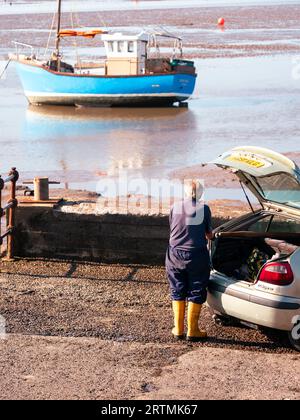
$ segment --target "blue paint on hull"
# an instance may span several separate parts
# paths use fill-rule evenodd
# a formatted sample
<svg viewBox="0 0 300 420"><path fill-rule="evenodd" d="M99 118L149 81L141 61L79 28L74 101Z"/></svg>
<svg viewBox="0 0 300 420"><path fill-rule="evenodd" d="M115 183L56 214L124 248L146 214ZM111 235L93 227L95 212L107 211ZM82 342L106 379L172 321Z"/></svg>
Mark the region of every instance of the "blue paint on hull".
<svg viewBox="0 0 300 420"><path fill-rule="evenodd" d="M23 86L25 94L31 104L78 105L92 105L96 106L129 105L140 104L144 105L159 104L170 104L187 100L193 94L197 75L176 73L154 75L132 76L119 76L115 77L107 76L99 76L60 74L50 71L41 67L17 62L17 70Z"/></svg>

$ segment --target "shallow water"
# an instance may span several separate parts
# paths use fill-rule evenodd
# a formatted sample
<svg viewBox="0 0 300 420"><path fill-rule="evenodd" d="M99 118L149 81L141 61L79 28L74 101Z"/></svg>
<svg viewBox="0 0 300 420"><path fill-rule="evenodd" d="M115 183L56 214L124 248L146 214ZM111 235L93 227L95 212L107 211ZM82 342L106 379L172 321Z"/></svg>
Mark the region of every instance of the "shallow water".
<svg viewBox="0 0 300 420"><path fill-rule="evenodd" d="M292 76L293 65L291 55L257 58L198 60L197 65L199 75L196 91L188 109L169 108L157 109L85 109L50 107L29 107L23 95L21 86L13 67L8 72L7 79L0 82L0 122L2 133L0 139L1 153L6 159L1 166L4 173L12 165L17 166L23 175L23 179L37 175L45 175L68 182L69 187L96 189L97 182L104 174L115 177L120 169L127 172L129 177L150 179L167 177L170 172L176 169L210 161L217 155L234 146L246 144L268 147L280 152L298 151L300 130L298 113L300 108L300 80L295 80Z"/></svg>

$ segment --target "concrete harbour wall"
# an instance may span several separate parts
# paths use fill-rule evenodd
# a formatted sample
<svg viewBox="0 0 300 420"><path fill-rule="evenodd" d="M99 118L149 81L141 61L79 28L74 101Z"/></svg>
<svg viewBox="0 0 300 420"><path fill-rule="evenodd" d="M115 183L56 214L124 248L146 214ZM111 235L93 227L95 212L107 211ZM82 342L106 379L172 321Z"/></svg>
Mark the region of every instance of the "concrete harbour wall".
<svg viewBox="0 0 300 420"><path fill-rule="evenodd" d="M151 216L108 214L103 215L68 213L48 207L37 206L20 206L17 210L16 243L15 252L16 257L35 257L73 259L117 263L156 264L163 264L169 236L169 225L168 216ZM220 225L224 220L215 218L214 225Z"/></svg>

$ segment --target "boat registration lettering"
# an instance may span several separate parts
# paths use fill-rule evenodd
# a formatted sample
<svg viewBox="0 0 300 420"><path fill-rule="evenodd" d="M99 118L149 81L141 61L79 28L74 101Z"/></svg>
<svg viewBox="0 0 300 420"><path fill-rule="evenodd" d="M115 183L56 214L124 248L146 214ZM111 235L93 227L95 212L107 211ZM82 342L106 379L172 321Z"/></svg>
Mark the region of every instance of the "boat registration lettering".
<svg viewBox="0 0 300 420"><path fill-rule="evenodd" d="M258 168L258 169L266 166L266 162L265 162L262 160L257 159L253 157L241 156L240 154L239 156L236 155L229 157L230 162L231 161L240 162L252 167Z"/></svg>

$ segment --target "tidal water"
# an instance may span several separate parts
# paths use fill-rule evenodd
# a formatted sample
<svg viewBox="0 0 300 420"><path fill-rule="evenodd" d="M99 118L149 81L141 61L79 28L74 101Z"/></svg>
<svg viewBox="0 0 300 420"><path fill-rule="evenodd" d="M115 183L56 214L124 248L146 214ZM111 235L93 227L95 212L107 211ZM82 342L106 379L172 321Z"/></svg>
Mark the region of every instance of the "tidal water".
<svg viewBox="0 0 300 420"><path fill-rule="evenodd" d="M70 187L95 189L98 178L105 175L114 177L119 169L126 170L129 176L148 179L166 177L174 170L207 162L231 147L247 144L268 147L280 152L293 152L298 150L300 134L299 120L300 100L300 85L292 56L285 56L227 59L197 60L198 75L196 90L188 109L170 108L133 108L129 109L103 108L93 109L54 107L34 107L28 106L14 67L10 66L6 79L0 81L1 168L4 173L11 165L18 166L24 178L40 175L49 175L55 179L67 181Z"/></svg>

